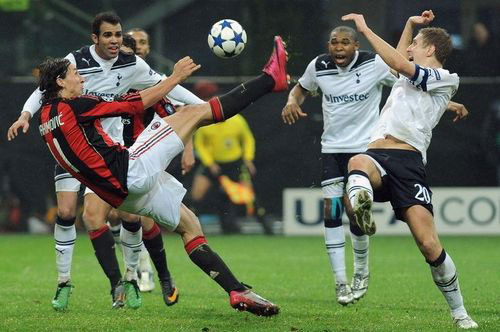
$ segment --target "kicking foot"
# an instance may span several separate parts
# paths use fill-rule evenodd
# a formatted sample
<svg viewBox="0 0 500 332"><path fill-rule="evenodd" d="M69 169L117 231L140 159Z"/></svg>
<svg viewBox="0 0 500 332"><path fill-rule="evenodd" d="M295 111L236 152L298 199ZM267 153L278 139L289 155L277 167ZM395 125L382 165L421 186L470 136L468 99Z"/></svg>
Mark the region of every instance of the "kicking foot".
<svg viewBox="0 0 500 332"><path fill-rule="evenodd" d="M258 295L249 289L241 291L230 291L230 305L234 308L240 311L248 311L255 315L260 316L271 316L279 314L279 307L276 305Z"/></svg>
<svg viewBox="0 0 500 332"><path fill-rule="evenodd" d="M58 284L57 288L56 293L51 303L52 303L52 307L57 311L63 311L67 309L70 295L73 287L69 281L66 282Z"/></svg>
<svg viewBox="0 0 500 332"><path fill-rule="evenodd" d="M154 278L153 280L153 275L150 271L144 270L145 271L140 271L138 274L138 285L141 292L148 292L152 291L155 287Z"/></svg>
<svg viewBox="0 0 500 332"><path fill-rule="evenodd" d="M171 306L177 303L179 298L179 294L178 290L175 286L173 279L169 279L165 280L160 280L160 283L162 291L163 299L165 303L167 306Z"/></svg>
<svg viewBox="0 0 500 332"><path fill-rule="evenodd" d="M478 328L478 324L467 315L467 316L460 318L454 318L454 322L457 327L461 329L474 329Z"/></svg>
<svg viewBox="0 0 500 332"><path fill-rule="evenodd" d="M351 284L351 288L353 296L356 301L360 299L364 296L367 291L369 282L369 274L365 275L359 274L355 274L353 277L352 283Z"/></svg>
<svg viewBox="0 0 500 332"><path fill-rule="evenodd" d="M337 302L342 305L345 306L349 304L351 304L355 302L353 294L349 285L345 284L337 284L336 287L336 294Z"/></svg>
<svg viewBox="0 0 500 332"><path fill-rule="evenodd" d="M265 66L264 65L263 71L274 79L275 84L272 92L284 91L288 89L288 76L286 70L287 55L284 44L280 36L274 36L274 48L270 58Z"/></svg>
<svg viewBox="0 0 500 332"><path fill-rule="evenodd" d="M353 210L355 216L354 221L359 228L367 235L373 235L376 231L376 227L374 219L371 211L372 207L372 201L367 191L365 190L360 190L356 195Z"/></svg>
<svg viewBox="0 0 500 332"><path fill-rule="evenodd" d="M139 288L136 280L132 280L128 281L123 281L124 288L125 292L125 302L127 306L133 309L137 309L142 305L142 301Z"/></svg>

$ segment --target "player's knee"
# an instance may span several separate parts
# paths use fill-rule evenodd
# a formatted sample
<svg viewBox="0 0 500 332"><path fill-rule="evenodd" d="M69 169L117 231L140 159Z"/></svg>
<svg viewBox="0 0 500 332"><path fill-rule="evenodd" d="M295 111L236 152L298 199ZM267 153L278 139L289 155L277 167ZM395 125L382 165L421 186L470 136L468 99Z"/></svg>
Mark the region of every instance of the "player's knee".
<svg viewBox="0 0 500 332"><path fill-rule="evenodd" d="M368 157L365 155L359 154L350 158L349 162L348 163L348 167L349 171L356 170L364 170L368 169L370 161Z"/></svg>
<svg viewBox="0 0 500 332"><path fill-rule="evenodd" d="M436 259L438 257L442 250L442 248L438 240L431 237L427 237L429 238L422 239L417 242L418 245L420 250L424 256L427 260L432 261Z"/></svg>
<svg viewBox="0 0 500 332"><path fill-rule="evenodd" d="M181 218L179 224L175 230L175 232L179 234L183 239L185 243L190 240L198 236L203 236L203 232L199 220L193 212L188 209L183 209L181 213Z"/></svg>
<svg viewBox="0 0 500 332"><path fill-rule="evenodd" d="M58 213L57 211L58 216L62 219L67 220L74 218L75 218L76 214L76 209L72 207L68 206L58 206Z"/></svg>
<svg viewBox="0 0 500 332"><path fill-rule="evenodd" d="M100 214L93 211L89 211L88 209L85 209L82 215L82 218L88 230L95 230L100 228L105 225L106 218L105 216L101 216Z"/></svg>

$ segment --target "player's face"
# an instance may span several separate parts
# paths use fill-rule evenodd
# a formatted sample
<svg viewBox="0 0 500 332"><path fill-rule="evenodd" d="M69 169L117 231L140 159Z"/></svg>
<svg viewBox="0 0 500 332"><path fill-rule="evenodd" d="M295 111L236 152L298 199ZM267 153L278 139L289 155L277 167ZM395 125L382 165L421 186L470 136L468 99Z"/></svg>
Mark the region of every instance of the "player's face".
<svg viewBox="0 0 500 332"><path fill-rule="evenodd" d="M117 57L121 46L123 41L122 36L122 31L121 24L114 25L107 22L103 22L100 27L99 35L92 34L92 38L95 45L97 54L102 58L106 60L109 60Z"/></svg>
<svg viewBox="0 0 500 332"><path fill-rule="evenodd" d="M149 37L145 32L141 31L135 31L130 33L130 35L136 42L136 55L137 55L142 58L146 58L150 51L150 48Z"/></svg>
<svg viewBox="0 0 500 332"><path fill-rule="evenodd" d="M63 88L62 93L63 97L67 98L76 97L82 94L83 88L84 79L78 72L74 64L70 64L67 69L65 78L58 78L58 84Z"/></svg>
<svg viewBox="0 0 500 332"><path fill-rule="evenodd" d="M417 64L422 64L425 59L433 53L434 46L426 44L423 36L419 33L413 40L411 44L407 47L407 52L409 59Z"/></svg>
<svg viewBox="0 0 500 332"><path fill-rule="evenodd" d="M328 43L328 49L331 56L337 66L341 67L345 67L349 65L352 61L354 57L356 51L359 47L359 42L355 41L350 33L340 31L336 31L331 33L329 42Z"/></svg>

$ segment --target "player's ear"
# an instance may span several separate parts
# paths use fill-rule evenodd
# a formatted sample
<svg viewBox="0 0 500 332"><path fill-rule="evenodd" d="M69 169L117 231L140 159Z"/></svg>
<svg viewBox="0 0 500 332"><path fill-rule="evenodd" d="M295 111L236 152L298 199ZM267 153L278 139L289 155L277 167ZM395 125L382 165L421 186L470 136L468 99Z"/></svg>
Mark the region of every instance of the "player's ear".
<svg viewBox="0 0 500 332"><path fill-rule="evenodd" d="M360 45L359 41L355 41L354 45L356 50L359 50L360 46Z"/></svg>
<svg viewBox="0 0 500 332"><path fill-rule="evenodd" d="M64 80L61 78L59 77L56 79L56 83L59 87L64 88L65 84Z"/></svg>
<svg viewBox="0 0 500 332"><path fill-rule="evenodd" d="M426 55L430 57L431 56L435 53L435 45L429 45L427 48Z"/></svg>
<svg viewBox="0 0 500 332"><path fill-rule="evenodd" d="M91 38L94 44L97 44L98 42L98 37L97 35L93 33L91 36Z"/></svg>

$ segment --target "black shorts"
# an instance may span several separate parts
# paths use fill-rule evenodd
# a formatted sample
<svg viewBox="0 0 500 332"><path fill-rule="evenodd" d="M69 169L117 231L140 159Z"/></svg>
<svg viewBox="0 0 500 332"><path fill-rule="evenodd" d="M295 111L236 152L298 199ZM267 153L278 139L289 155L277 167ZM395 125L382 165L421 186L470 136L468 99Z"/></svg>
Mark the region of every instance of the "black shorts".
<svg viewBox="0 0 500 332"><path fill-rule="evenodd" d="M249 181L249 173L247 168L242 159L237 160L232 162L227 162L223 163L221 162L217 163L221 169L220 175L224 175L228 176L232 180L237 182L244 181ZM209 168L201 164L200 164L199 168L196 172L209 178L213 181L217 180L211 173Z"/></svg>
<svg viewBox="0 0 500 332"><path fill-rule="evenodd" d="M374 200L377 202L385 202L390 201L397 218L403 221L402 210L405 208L416 205L421 205L433 213L432 198L432 193L426 181L426 173L421 154L415 151L394 149L369 149L365 154L375 159L382 168L382 188L374 191Z"/></svg>
<svg viewBox="0 0 500 332"><path fill-rule="evenodd" d="M326 186L332 183L334 179L342 178L342 180L345 184L347 178L348 172L347 164L350 158L359 153L321 153L322 163L322 170L321 185Z"/></svg>

